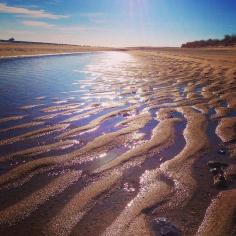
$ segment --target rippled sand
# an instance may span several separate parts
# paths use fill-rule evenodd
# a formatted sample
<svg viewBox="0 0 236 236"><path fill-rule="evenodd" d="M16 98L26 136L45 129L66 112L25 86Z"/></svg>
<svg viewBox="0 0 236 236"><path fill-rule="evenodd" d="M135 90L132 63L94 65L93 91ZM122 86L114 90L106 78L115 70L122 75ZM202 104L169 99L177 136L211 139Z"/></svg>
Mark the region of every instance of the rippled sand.
<svg viewBox="0 0 236 236"><path fill-rule="evenodd" d="M86 80L74 81L75 90L65 93L65 100L55 99L50 103L46 102L46 96L32 98L32 103L19 107L19 115L14 114L0 119L1 130L0 151L1 172L0 179L0 235L157 235L162 235L166 228L157 224L164 219L169 225L169 229L176 228L183 235L235 235L236 163L236 50L230 49L182 49L137 49L124 52L109 52L100 60L87 65L83 73L87 75ZM224 173L228 185L223 188L215 186L207 165L210 160L229 164ZM82 102L72 98L79 92L83 92Z"/></svg>

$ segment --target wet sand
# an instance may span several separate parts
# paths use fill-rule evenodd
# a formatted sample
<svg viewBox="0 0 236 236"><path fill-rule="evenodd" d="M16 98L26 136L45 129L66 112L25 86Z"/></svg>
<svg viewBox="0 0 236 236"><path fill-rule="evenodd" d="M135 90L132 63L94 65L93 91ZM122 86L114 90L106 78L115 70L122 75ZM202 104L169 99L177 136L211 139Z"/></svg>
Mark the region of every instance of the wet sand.
<svg viewBox="0 0 236 236"><path fill-rule="evenodd" d="M0 235L108 235L169 235L197 235L206 236L235 235L236 231L235 219L236 209L236 158L236 49L172 49L168 48L156 49L145 49L135 48L114 56L112 60L100 61L94 66L88 66L86 73L92 75L91 79L78 82L81 90L88 88L83 96L84 103L69 99L48 103L44 102L47 97L32 98L32 103L19 108L18 113L0 118L1 137L0 142L1 152L0 199ZM65 94L70 98L75 94L75 90Z"/></svg>

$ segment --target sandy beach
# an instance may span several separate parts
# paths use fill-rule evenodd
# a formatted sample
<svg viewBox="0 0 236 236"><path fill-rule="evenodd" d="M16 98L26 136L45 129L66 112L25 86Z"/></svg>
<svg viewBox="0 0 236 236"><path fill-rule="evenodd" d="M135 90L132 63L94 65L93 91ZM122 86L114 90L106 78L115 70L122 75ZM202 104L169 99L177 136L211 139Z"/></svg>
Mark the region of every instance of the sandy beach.
<svg viewBox="0 0 236 236"><path fill-rule="evenodd" d="M3 42L5 43L0 43L0 57L4 57L23 56L30 55L51 54L70 53L81 52L100 51L104 51L111 50L111 48L105 47L97 47L69 45L52 44L38 43L11 43Z"/></svg>
<svg viewBox="0 0 236 236"><path fill-rule="evenodd" d="M73 79L73 90L62 92L64 98L47 98L48 95L32 98L31 103L18 107L18 112L0 118L1 132L0 146L2 150L0 160L2 166L0 178L0 234L5 235L105 235L110 236L127 235L166 235L162 232L170 232L174 235L228 236L236 234L235 216L236 208L236 142L236 48L181 49L177 48L128 48L123 52L105 52L82 69L74 70L87 76L85 80ZM0 44L0 55L5 56L82 51L105 51L105 48L81 48L70 46L57 47L33 45L21 45L13 46ZM40 71L49 62L40 61ZM76 93L81 93L78 101L75 97Z"/></svg>

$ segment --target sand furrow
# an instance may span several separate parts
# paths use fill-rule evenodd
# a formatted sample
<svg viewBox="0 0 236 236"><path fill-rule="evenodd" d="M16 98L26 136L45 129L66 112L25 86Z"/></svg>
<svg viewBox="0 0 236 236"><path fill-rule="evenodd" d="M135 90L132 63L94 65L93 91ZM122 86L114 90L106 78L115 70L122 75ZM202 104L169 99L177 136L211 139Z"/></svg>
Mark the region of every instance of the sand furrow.
<svg viewBox="0 0 236 236"><path fill-rule="evenodd" d="M66 140L64 141L60 141L55 143L44 145L34 147L26 149L11 153L9 155L1 156L0 159L0 163L8 160L12 160L15 157L21 157L22 159L22 156L27 157L27 156L30 157L35 156L40 154L49 152L53 150L57 150L64 149L68 148L76 144L78 144L78 141L74 140Z"/></svg>
<svg viewBox="0 0 236 236"><path fill-rule="evenodd" d="M222 118L219 123L216 129L216 133L223 142L229 142L235 140L236 136L236 117L230 117L226 118Z"/></svg>
<svg viewBox="0 0 236 236"><path fill-rule="evenodd" d="M30 128L36 126L42 125L45 123L43 122L29 122L31 123L27 123L18 125L12 126L8 128L1 129L0 132L8 132L14 130L21 129Z"/></svg>
<svg viewBox="0 0 236 236"><path fill-rule="evenodd" d="M169 186L164 182L160 179L161 174L157 170L153 175L152 171L146 171L140 178L140 183L141 187L139 192L136 197L127 204L125 208L115 220L105 231L102 235L105 236L115 236L123 235L126 229L141 213L144 209L152 206L163 201L170 195L172 191L170 186Z"/></svg>
<svg viewBox="0 0 236 236"><path fill-rule="evenodd" d="M15 136L11 138L0 140L0 146L1 146L14 143L17 142L22 141L26 139L36 138L41 136L49 134L63 130L67 128L68 126L68 124L58 124L44 128L39 129L25 133L21 135Z"/></svg>
<svg viewBox="0 0 236 236"><path fill-rule="evenodd" d="M11 224L19 220L23 219L31 214L41 205L42 205L48 200L58 194L62 192L71 185L77 181L80 177L82 172L80 171L71 171L59 177L58 177L48 184L42 188L30 194L30 195L16 203L1 211L0 212L0 224Z"/></svg>
<svg viewBox="0 0 236 236"><path fill-rule="evenodd" d="M215 198L207 209L205 216L202 223L201 224L196 235L199 236L222 236L224 235L231 236L235 235L235 225L234 220L235 222L236 204L236 190L234 189L230 190L224 191L218 194L216 198Z"/></svg>
<svg viewBox="0 0 236 236"><path fill-rule="evenodd" d="M105 134L96 138L90 142L80 149L70 153L64 155L47 157L32 161L29 162L16 167L10 170L6 173L0 176L0 185L2 185L12 181L30 172L39 168L46 167L58 164L61 164L67 161L70 161L84 154L88 154L90 152L95 149L103 146L113 141L117 137L123 135L128 134L144 127L151 119L150 113L146 113L141 115L136 117L136 118L129 127L111 133Z"/></svg>
<svg viewBox="0 0 236 236"><path fill-rule="evenodd" d="M13 116L2 118L0 118L0 123L5 123L11 121L15 121L20 120L24 118L24 116L18 115L14 116Z"/></svg>
<svg viewBox="0 0 236 236"><path fill-rule="evenodd" d="M118 157L99 168L94 171L96 173L112 168L122 163L123 162L127 161L132 158L146 154L152 149L159 146L171 141L171 137L173 140L174 132L174 125L181 120L177 119L166 119L168 120L161 121L158 125L153 131L153 133L151 139L138 146L119 156Z"/></svg>
<svg viewBox="0 0 236 236"><path fill-rule="evenodd" d="M114 171L108 173L104 176L93 182L83 189L70 200L57 215L50 220L46 227L45 231L47 235L62 235L60 236L70 235L72 228L77 224L80 219L80 216L86 209L92 201L101 194L111 189L113 185L117 184L119 180L122 176L122 172Z"/></svg>
<svg viewBox="0 0 236 236"><path fill-rule="evenodd" d="M95 128L101 124L105 120L115 116L122 112L127 112L132 110L136 108L133 105L133 107L122 109L117 110L106 114L90 122L89 124L75 128L65 132L57 137L60 138L67 138L74 135L78 135L80 132Z"/></svg>
<svg viewBox="0 0 236 236"><path fill-rule="evenodd" d="M186 145L180 153L172 159L165 162L160 166L161 171L168 177L172 179L175 184L176 189L178 193L178 198L176 197L169 203L176 207L179 205L186 205L193 195L196 190L197 186L197 182L193 176L193 165L200 156L200 152L204 150L208 147L208 139L206 133L207 124L205 116L203 114L194 112L191 108L182 108L178 110L183 113L183 114L187 120L187 125L184 131L184 137L186 141Z"/></svg>

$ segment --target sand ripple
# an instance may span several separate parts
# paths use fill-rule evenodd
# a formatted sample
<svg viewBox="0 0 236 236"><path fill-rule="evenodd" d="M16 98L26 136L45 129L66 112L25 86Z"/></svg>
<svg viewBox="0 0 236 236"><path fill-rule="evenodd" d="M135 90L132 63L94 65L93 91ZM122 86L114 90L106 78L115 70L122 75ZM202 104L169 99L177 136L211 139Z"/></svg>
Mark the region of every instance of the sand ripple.
<svg viewBox="0 0 236 236"><path fill-rule="evenodd" d="M235 153L236 101L235 96L236 82L236 56L234 51L215 51L166 49L156 50L134 50L127 52L112 52L101 54L82 69L75 69L76 74L82 74L87 78L73 81L74 90L65 91L52 98L44 96L33 99L31 104L25 104L15 114L0 118L0 161L1 165L0 186L0 194L2 206L0 212L0 232L3 236L6 232L14 234L19 231L23 234L26 224L32 233L51 235L69 235L76 231L80 235L155 235L153 224L155 217L168 217L186 235L232 235L235 228L233 221L235 210L235 179L231 177L229 190L216 189L212 182L212 176L208 173L207 164L209 160L225 161L231 166L235 161ZM132 191L125 191L123 186L132 186ZM59 200L52 206L49 201ZM192 211L196 212L195 217L191 217ZM54 209L46 209L49 205ZM40 178L40 183L34 184ZM39 216L45 213L45 218ZM43 98L43 104L39 103ZM19 200L15 199L19 194Z"/></svg>

